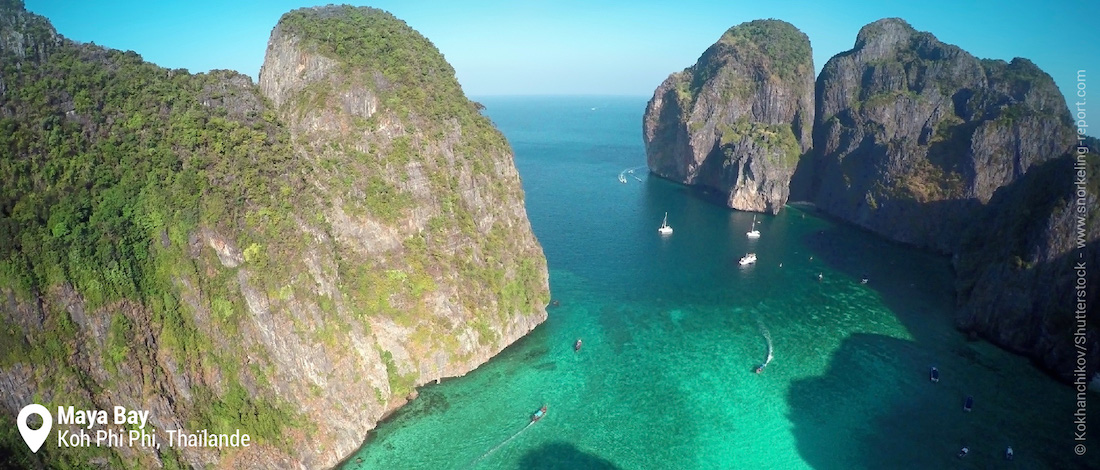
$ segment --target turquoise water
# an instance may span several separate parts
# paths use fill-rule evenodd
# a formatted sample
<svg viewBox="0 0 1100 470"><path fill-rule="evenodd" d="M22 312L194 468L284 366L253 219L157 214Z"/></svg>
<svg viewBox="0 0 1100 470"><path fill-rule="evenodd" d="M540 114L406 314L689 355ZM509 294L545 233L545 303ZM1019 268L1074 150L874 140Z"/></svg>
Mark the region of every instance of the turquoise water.
<svg viewBox="0 0 1100 470"><path fill-rule="evenodd" d="M550 264L552 296L562 304L549 308L549 321L468 376L421 388L420 397L373 430L366 444L343 464L345 469L466 468L562 468L685 469L742 468L1087 468L1072 452L1072 391L1041 374L1025 360L982 342L969 342L952 328L953 289L949 260L892 244L865 232L789 207L776 216L758 216L759 241L745 238L753 216L710 204L690 189L648 175L643 167L620 184L618 174L646 163L640 129L644 98L485 98L486 112L511 141L526 192L528 214ZM774 341L774 359L762 375L751 372L766 356L765 327ZM662 238L656 231L666 210L675 234ZM736 261L749 250L758 254L759 263L743 269ZM529 416L543 404L549 405L546 417L529 427ZM941 382L932 385L927 376L930 364L941 369ZM973 413L961 411L966 395L976 397ZM963 444L972 448L965 460L954 457ZM1013 462L1002 459L1008 444L1017 452ZM572 351L575 339L584 338L581 352Z"/></svg>

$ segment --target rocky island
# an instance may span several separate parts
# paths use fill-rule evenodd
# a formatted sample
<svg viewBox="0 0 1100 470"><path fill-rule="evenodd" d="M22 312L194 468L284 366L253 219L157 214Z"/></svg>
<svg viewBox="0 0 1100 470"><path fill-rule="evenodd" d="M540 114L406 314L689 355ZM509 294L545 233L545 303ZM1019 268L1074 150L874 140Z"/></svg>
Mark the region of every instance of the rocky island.
<svg viewBox="0 0 1100 470"><path fill-rule="evenodd" d="M1064 97L1049 76L1025 58L1011 61L980 60L957 47L940 42L930 33L916 31L901 19L883 19L863 27L857 36L855 47L832 58L823 68L817 83L816 120L814 137L813 200L821 210L898 241L949 253L954 252L964 228L996 190L1022 176L1033 165L1066 153L1076 139Z"/></svg>
<svg viewBox="0 0 1100 470"><path fill-rule="evenodd" d="M859 31L853 48L830 58L817 78L813 98L807 96L811 71L808 40L789 24L771 20L746 23L730 29L694 66L673 74L658 87L645 112L643 130L649 168L657 176L718 192L726 205L734 209L776 213L788 200L813 203L819 211L894 240L953 256L959 305L956 324L961 330L1027 356L1062 381L1074 381L1075 331L1082 331L1090 363L1100 360L1100 329L1075 322L1074 262L1086 261L1100 267L1100 224L1095 223L1100 192L1095 184L1073 185L1077 167L1097 175L1096 139L1079 139L1065 100L1051 77L1025 58L1004 61L979 59L895 17L870 23ZM1100 290L1093 286L1081 293L1089 306L1100 302Z"/></svg>
<svg viewBox="0 0 1100 470"><path fill-rule="evenodd" d="M645 111L643 126L648 166L653 173L676 182L698 186L715 193L730 208L776 214L786 203L789 195L789 182L800 159L811 147L811 133L814 120L812 54L808 38L791 24L776 20L758 20L732 27L689 68L671 75L657 88Z"/></svg>
<svg viewBox="0 0 1100 470"><path fill-rule="evenodd" d="M1075 163L1096 168L1096 154L1079 141L1064 98L1051 77L1025 58L1006 61L977 59L958 47L940 42L930 33L917 31L901 19L883 19L861 28L853 49L836 55L825 65L817 81L813 163L806 168L810 188L798 188L824 212L895 240L952 255L957 277L957 325L963 331L1033 358L1037 364L1063 381L1071 381L1075 359L1072 255L1076 257L1076 215L1077 198L1073 180ZM1082 234L1085 244L1079 260L1097 260L1098 225L1092 222ZM1100 360L1100 331L1090 325L1086 329L1091 361ZM1082 199L1094 218L1098 190L1094 184L1083 190ZM1096 287L1087 293L1092 306L1100 299Z"/></svg>
<svg viewBox="0 0 1100 470"><path fill-rule="evenodd" d="M430 41L393 16L377 9L334 6L296 10L283 16L272 32L259 84L230 70L199 74L157 67L135 54L74 42L57 34L46 19L25 11L21 1L0 0L0 259L0 449L11 449L3 460L25 466L141 468L330 468L360 445L376 422L414 395L416 385L467 373L546 319L547 265L526 216L523 194L509 144L460 89L453 70ZM15 430L14 417L25 404L148 410L154 432L248 433L251 446L234 448L188 447L44 448L31 455Z"/></svg>

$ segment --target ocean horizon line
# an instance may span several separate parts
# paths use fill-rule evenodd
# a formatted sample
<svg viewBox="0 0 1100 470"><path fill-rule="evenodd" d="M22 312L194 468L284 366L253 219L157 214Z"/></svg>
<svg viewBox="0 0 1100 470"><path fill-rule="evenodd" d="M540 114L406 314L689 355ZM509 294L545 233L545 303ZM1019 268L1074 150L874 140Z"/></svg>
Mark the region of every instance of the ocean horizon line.
<svg viewBox="0 0 1100 470"><path fill-rule="evenodd" d="M517 94L509 94L503 93L501 94L467 94L468 98L476 100L480 98L550 98L573 97L596 98L643 98L647 99L652 96L641 94L622 94L578 93L539 93Z"/></svg>

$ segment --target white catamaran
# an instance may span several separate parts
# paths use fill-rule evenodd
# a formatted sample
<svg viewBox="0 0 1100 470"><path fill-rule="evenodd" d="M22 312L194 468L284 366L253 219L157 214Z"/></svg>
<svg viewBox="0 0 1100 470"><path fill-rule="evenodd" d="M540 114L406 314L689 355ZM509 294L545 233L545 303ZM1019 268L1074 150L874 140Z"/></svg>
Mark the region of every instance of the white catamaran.
<svg viewBox="0 0 1100 470"><path fill-rule="evenodd" d="M666 211L664 219L661 226L657 231L662 235L669 235L673 233L672 227L667 224L667 213Z"/></svg>
<svg viewBox="0 0 1100 470"><path fill-rule="evenodd" d="M750 231L746 233L747 237L750 238L758 238L760 237L760 233L759 231L755 229L755 225L756 217L754 214L753 219L753 221L752 226Z"/></svg>

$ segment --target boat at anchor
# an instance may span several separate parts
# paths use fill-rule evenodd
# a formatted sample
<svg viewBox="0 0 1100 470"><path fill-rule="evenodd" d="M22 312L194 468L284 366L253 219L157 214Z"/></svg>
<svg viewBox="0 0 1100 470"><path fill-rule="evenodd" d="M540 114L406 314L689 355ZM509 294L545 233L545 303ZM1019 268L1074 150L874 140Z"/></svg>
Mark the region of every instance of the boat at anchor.
<svg viewBox="0 0 1100 470"><path fill-rule="evenodd" d="M759 231L755 229L755 225L756 217L754 214L752 225L749 232L745 233L748 238L760 238L760 233Z"/></svg>
<svg viewBox="0 0 1100 470"><path fill-rule="evenodd" d="M661 226L657 231L662 235L669 235L673 233L673 229L667 222L667 212L666 212Z"/></svg>

